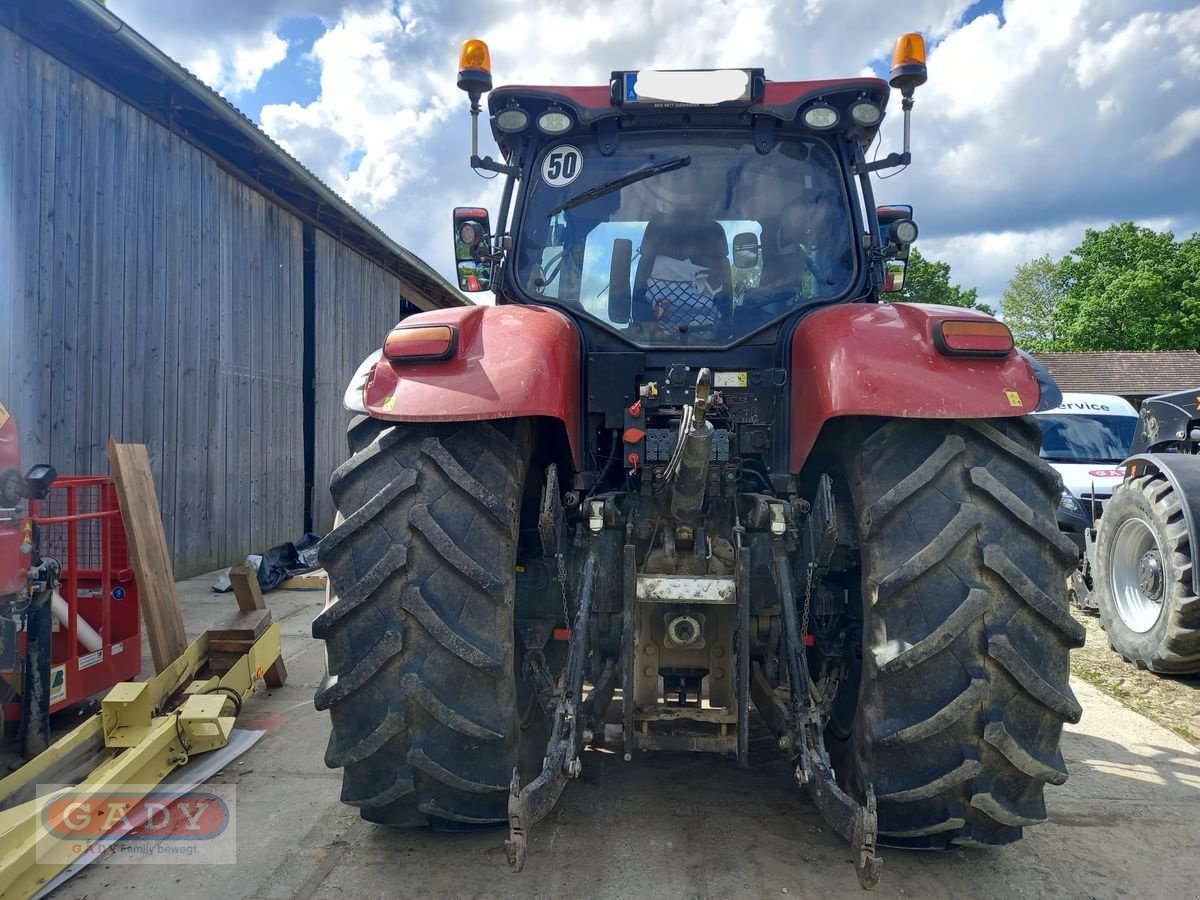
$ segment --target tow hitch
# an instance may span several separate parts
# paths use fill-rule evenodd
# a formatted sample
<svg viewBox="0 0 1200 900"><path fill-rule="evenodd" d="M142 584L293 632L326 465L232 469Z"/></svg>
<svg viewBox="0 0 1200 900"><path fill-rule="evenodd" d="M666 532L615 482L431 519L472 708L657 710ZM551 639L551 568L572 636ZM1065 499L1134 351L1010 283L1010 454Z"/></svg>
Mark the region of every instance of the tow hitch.
<svg viewBox="0 0 1200 900"><path fill-rule="evenodd" d="M751 685L756 707L780 737L780 747L792 752L792 764L798 785L809 788L816 807L831 828L849 842L855 853L855 869L861 887L872 891L879 883L882 860L876 853L878 829L874 788L867 784L865 802L861 805L838 786L823 739L826 713L822 699L834 692L818 690L810 675L806 657L806 628L811 589L832 556L838 534L830 480L823 476L801 532L800 556L806 561L803 613L798 609L791 564L783 534L773 541L773 573L783 609L789 691L787 703L782 702L755 665Z"/></svg>
<svg viewBox="0 0 1200 900"><path fill-rule="evenodd" d="M508 863L512 871L520 872L525 865L529 832L555 805L568 780L581 774L581 750L589 738L597 711L603 714L615 689L615 667L611 660L606 663L600 678L585 701L583 697L585 666L588 655L588 627L595 587L598 562L594 549L585 560L580 584L579 607L569 641L567 661L557 686L551 711L552 728L540 774L522 788L518 769L514 768L508 809L510 830L505 846Z"/></svg>

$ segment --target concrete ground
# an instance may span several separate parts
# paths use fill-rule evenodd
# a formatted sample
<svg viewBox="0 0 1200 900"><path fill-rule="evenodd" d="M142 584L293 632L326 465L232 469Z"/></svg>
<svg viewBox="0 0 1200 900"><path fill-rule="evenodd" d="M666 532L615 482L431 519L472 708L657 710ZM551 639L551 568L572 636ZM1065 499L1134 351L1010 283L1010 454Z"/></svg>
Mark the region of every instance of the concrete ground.
<svg viewBox="0 0 1200 900"><path fill-rule="evenodd" d="M56 898L362 898L480 898L573 897L606 898L852 897L860 895L847 846L827 829L775 750L763 748L747 771L727 760L706 756L644 754L625 764L618 755L589 750L581 779L569 784L557 809L534 829L526 871L513 875L505 868L502 831L455 835L391 831L366 824L338 801L339 775L322 764L329 719L311 706L323 665L321 645L309 636L310 621L323 604L323 591L286 591L266 595L281 630L289 678L285 687L250 699L240 724L269 732L257 745L213 781L236 783L237 864L210 866L96 862L53 894ZM1200 896L1200 754L1177 735L1124 708L1085 683L1073 684L1085 711L1081 724L1067 729L1062 746L1072 775L1065 786L1048 790L1049 823L1028 830L1025 842L1010 847L931 854L887 850L878 897L957 898L1180 898ZM232 595L211 594L209 576L179 584L190 637L234 606Z"/></svg>

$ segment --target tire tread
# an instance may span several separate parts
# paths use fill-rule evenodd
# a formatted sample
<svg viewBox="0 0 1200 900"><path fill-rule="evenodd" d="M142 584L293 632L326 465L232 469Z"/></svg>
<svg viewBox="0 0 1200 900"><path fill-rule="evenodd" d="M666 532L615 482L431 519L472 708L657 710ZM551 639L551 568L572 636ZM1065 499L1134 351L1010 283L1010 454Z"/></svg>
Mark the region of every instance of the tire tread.
<svg viewBox="0 0 1200 900"><path fill-rule="evenodd" d="M910 847L1008 843L1020 837L1022 827L1045 820L1044 784L1062 784L1067 774L1059 746L1063 723L1079 721L1080 708L1069 686L1068 650L1082 645L1084 633L1068 611L1065 577L1077 554L1057 528L1054 515L1062 480L1039 455L1040 428L1026 417L978 422L889 420L864 439L849 472L858 520L863 566L865 643L857 719L850 741L845 787L860 796L868 783L876 789L881 842Z"/></svg>
<svg viewBox="0 0 1200 900"><path fill-rule="evenodd" d="M519 509L533 433L526 422L388 423L357 417L348 430L351 457L336 469L329 484L340 518L317 550L330 579L326 608L313 621L313 635L326 643L327 673L316 692L315 705L330 712L332 727L324 761L343 772L342 799L369 821L400 827L458 828L506 822L508 785L520 757L514 658L513 608Z"/></svg>

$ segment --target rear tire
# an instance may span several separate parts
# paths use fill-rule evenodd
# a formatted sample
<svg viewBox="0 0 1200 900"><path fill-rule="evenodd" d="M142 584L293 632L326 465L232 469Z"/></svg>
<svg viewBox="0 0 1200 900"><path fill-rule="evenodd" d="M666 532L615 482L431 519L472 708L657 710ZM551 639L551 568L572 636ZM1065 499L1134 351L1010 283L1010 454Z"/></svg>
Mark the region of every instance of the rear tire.
<svg viewBox="0 0 1200 900"><path fill-rule="evenodd" d="M1112 648L1128 662L1157 673L1182 674L1200 672L1200 598L1192 591L1193 550L1179 497L1170 482L1160 474L1148 474L1119 485L1106 505L1098 530L1096 592L1101 619Z"/></svg>
<svg viewBox="0 0 1200 900"><path fill-rule="evenodd" d="M1059 747L1063 722L1078 722L1081 710L1069 686L1068 649L1083 645L1084 631L1067 609L1065 575L1077 559L1077 549L1057 528L1054 512L1061 492L1060 478L1038 455L1041 431L1029 418L980 421L889 420L864 440L849 473L859 530L863 580L864 638L857 708L850 733L835 760L844 788L861 798L870 784L877 796L880 843L893 846L942 848L952 844L1004 844L1020 838L1023 826L1045 821L1044 784L1062 784L1068 775Z"/></svg>
<svg viewBox="0 0 1200 900"><path fill-rule="evenodd" d="M355 419L348 435L353 457L334 472L330 487L340 519L318 548L331 585L326 608L313 622L313 635L326 643L327 673L315 696L316 707L331 712L332 731L325 758L327 766L343 769L342 801L360 809L363 819L393 826L467 827L505 822L512 771L521 758L521 717L533 719L541 707L518 686L514 644L514 579L522 495L531 452L532 433L525 420L440 424L392 423Z"/></svg>

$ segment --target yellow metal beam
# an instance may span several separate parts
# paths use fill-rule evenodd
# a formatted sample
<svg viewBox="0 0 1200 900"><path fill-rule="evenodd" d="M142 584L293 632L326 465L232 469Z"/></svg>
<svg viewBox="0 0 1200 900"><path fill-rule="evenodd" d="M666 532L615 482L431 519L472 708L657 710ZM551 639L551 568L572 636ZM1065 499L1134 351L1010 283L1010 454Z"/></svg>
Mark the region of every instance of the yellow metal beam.
<svg viewBox="0 0 1200 900"><path fill-rule="evenodd" d="M99 737L107 739L113 754L98 765L82 783L27 801L0 813L0 900L30 897L89 848L80 841L55 838L46 824L47 806L68 793L74 801L117 794L132 801L141 798L173 770L186 763L191 755L225 746L235 721L226 708L239 706L232 696L203 681L201 692L189 694L179 707L163 713L166 701L194 676L207 660L207 636L202 636L172 665L147 682L117 684L103 701L102 710L21 770L0 783L1 788L12 782L20 789L38 783L37 775L51 769L51 763L82 743ZM262 673L281 655L279 624L274 622L218 684L237 693L242 702L255 692Z"/></svg>
<svg viewBox="0 0 1200 900"><path fill-rule="evenodd" d="M101 754L104 749L103 734L99 716L93 716L60 739L36 757L0 781L0 809L6 808L8 798L19 797L34 785L45 782L47 772L70 759Z"/></svg>
<svg viewBox="0 0 1200 900"><path fill-rule="evenodd" d="M85 747L93 746L98 751L104 747L104 732L102 716L98 715L90 718L19 769L0 781L0 809L6 798L19 796L31 786L44 782L46 773L74 754L86 755ZM196 639L181 656L163 671L144 682L124 684L140 684L146 692L146 698L153 710L161 710L170 698L192 678L208 660L208 637L206 632Z"/></svg>

